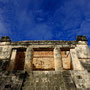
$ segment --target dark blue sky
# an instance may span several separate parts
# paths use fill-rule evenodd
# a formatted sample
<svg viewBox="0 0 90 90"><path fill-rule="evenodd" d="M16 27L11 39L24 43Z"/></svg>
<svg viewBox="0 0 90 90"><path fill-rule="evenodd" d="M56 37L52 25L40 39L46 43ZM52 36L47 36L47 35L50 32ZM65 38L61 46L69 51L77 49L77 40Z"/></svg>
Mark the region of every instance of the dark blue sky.
<svg viewBox="0 0 90 90"><path fill-rule="evenodd" d="M0 36L6 35L10 36L13 41L32 40L75 40L77 35L86 35L90 43L90 0L0 0Z"/></svg>

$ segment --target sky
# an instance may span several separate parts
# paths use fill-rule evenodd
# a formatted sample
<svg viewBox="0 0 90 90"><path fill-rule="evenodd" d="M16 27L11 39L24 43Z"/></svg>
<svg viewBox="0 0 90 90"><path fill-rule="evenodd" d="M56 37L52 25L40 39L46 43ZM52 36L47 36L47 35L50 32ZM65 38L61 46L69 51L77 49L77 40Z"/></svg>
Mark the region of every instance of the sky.
<svg viewBox="0 0 90 90"><path fill-rule="evenodd" d="M0 0L0 37L3 36L10 36L11 40L14 41L32 40L75 40L77 35L86 35L88 39L88 41L90 46L90 0Z"/></svg>

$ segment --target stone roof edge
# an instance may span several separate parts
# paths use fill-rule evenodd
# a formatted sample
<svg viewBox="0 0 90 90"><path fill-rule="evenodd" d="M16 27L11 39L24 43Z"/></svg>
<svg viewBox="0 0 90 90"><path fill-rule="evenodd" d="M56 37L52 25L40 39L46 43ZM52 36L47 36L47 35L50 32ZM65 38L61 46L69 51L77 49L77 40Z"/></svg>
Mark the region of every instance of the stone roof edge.
<svg viewBox="0 0 90 90"><path fill-rule="evenodd" d="M35 45L33 44L38 45L58 45L67 44L71 45L71 44L75 45L76 43L76 41L69 41L57 40L33 40L29 41L18 41L10 42L11 45L17 44L22 45Z"/></svg>

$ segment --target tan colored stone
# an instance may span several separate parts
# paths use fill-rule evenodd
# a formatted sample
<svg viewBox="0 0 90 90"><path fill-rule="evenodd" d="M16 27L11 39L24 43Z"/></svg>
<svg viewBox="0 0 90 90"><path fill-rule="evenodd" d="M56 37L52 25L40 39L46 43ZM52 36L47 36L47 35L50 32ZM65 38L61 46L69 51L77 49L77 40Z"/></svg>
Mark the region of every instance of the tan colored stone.
<svg viewBox="0 0 90 90"><path fill-rule="evenodd" d="M55 65L55 69L56 71L60 71L62 68L62 63L60 51L60 48L55 48L54 51L54 55Z"/></svg>
<svg viewBox="0 0 90 90"><path fill-rule="evenodd" d="M43 48L42 51L33 51L33 53L32 66L33 70L53 70L55 68L54 65L54 56L53 51L46 51L48 50L44 51L43 52Z"/></svg>
<svg viewBox="0 0 90 90"><path fill-rule="evenodd" d="M79 60L77 56L77 54L75 50L76 49L70 49L71 56L72 62L73 70L84 70L84 69Z"/></svg>

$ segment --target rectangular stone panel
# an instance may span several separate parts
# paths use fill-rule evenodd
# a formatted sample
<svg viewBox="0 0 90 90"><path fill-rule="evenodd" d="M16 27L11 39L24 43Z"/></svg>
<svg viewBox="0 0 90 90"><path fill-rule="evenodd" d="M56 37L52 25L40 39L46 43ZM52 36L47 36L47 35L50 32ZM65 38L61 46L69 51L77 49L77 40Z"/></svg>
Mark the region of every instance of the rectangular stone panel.
<svg viewBox="0 0 90 90"><path fill-rule="evenodd" d="M53 51L49 51L45 50L43 52L43 48L41 52L41 50L33 51L33 57L32 64L33 70L54 70L54 58Z"/></svg>
<svg viewBox="0 0 90 90"><path fill-rule="evenodd" d="M62 59L63 69L67 70L68 69L72 69L71 61L70 52L71 51L61 51Z"/></svg>

